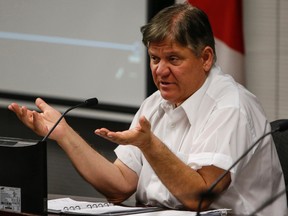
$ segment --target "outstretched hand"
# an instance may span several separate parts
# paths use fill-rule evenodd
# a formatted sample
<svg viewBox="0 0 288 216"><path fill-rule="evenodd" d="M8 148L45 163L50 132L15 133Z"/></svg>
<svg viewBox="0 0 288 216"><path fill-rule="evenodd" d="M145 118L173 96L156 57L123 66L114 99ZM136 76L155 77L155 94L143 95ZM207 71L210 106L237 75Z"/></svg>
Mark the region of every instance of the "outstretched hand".
<svg viewBox="0 0 288 216"><path fill-rule="evenodd" d="M31 129L37 134L41 136L45 136L55 123L61 115L59 112L50 106L43 100L41 98L37 98L35 102L36 106L40 109L41 113L34 110L30 110L25 106L20 106L16 103L13 103L8 106L8 109L12 111L16 114L20 121L22 121L27 127ZM62 120L59 125L50 136L51 139L56 139L61 136L60 131L59 129L57 133L57 128L61 128L61 123L62 125L66 124L65 120Z"/></svg>
<svg viewBox="0 0 288 216"><path fill-rule="evenodd" d="M95 134L96 134L108 140L118 144L121 145L126 145L130 144L139 147L140 149L149 147L149 144L151 144L152 139L154 135L151 131L151 126L149 121L143 116L139 119L139 121L138 125L134 128L127 130L119 132L114 132L109 130L105 128L97 129L95 130Z"/></svg>

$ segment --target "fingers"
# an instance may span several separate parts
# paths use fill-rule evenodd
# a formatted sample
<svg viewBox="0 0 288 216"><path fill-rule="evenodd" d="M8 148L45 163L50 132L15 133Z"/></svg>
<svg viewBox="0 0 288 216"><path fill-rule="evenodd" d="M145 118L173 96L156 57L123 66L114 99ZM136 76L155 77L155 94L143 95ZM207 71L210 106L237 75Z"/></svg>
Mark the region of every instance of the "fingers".
<svg viewBox="0 0 288 216"><path fill-rule="evenodd" d="M8 108L8 109L12 111L16 114L18 118L22 120L24 118L27 116L27 107L24 106L20 107L17 103L13 103L9 105Z"/></svg>
<svg viewBox="0 0 288 216"><path fill-rule="evenodd" d="M46 125L44 123L42 119L42 116L38 113L35 111L33 111L32 114L33 122L33 126L34 130L37 134L42 136L48 133L48 129Z"/></svg>
<svg viewBox="0 0 288 216"><path fill-rule="evenodd" d="M24 124L30 128L33 128L33 116L32 111L28 110L27 107L23 106L22 107L15 103L13 103L8 106L8 109L14 112L20 121L24 123Z"/></svg>
<svg viewBox="0 0 288 216"><path fill-rule="evenodd" d="M20 106L16 103L11 103L8 107L8 109L14 112L18 115L20 116L24 116L26 115L28 110L26 106ZM40 98L37 98L35 101L36 106L42 111L43 111L48 108L50 108L50 107L45 101Z"/></svg>
<svg viewBox="0 0 288 216"><path fill-rule="evenodd" d="M96 129L95 132L96 135L101 136L101 137L118 144L123 144L128 142L129 138L126 133L128 132L126 131L118 132L114 132L109 130L105 128L100 128L102 129Z"/></svg>
<svg viewBox="0 0 288 216"><path fill-rule="evenodd" d="M20 112L20 108L18 104L14 103L13 103L9 105L8 108L10 110L16 113L19 113Z"/></svg>
<svg viewBox="0 0 288 216"><path fill-rule="evenodd" d="M138 146L146 145L146 143L149 143L151 139L150 137L151 135L151 130L150 132L151 127L150 123L144 116L139 119L139 121L138 126L132 129L116 132L111 131L105 128L103 128L95 130L95 134L101 136L101 137L121 145L122 144L126 145L127 144Z"/></svg>
<svg viewBox="0 0 288 216"><path fill-rule="evenodd" d="M95 134L99 135L100 136L107 136L110 131L109 130L105 128L100 128L102 129L97 129L95 130Z"/></svg>

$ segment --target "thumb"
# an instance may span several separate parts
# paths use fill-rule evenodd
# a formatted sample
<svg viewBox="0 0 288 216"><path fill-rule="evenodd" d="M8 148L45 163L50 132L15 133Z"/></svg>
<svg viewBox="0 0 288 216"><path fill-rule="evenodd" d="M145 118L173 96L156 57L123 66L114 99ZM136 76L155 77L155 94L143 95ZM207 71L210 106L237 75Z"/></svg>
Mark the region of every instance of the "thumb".
<svg viewBox="0 0 288 216"><path fill-rule="evenodd" d="M151 129L151 125L149 121L147 120L145 116L141 116L139 120L140 128L141 126L142 130L147 131Z"/></svg>
<svg viewBox="0 0 288 216"><path fill-rule="evenodd" d="M39 98L37 98L35 102L36 106L43 112L49 108L51 108L43 99Z"/></svg>

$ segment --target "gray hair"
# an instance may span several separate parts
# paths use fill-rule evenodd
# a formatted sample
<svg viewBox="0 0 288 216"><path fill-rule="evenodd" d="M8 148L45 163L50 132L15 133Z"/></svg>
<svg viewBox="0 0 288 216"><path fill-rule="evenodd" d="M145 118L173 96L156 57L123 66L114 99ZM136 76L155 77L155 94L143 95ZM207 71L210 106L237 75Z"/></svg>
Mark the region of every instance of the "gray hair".
<svg viewBox="0 0 288 216"><path fill-rule="evenodd" d="M142 41L145 46L148 47L150 42L160 42L166 39L169 39L178 43L183 46L191 48L194 54L199 57L203 49L207 46L211 47L214 53L214 57L213 61L216 62L216 58L215 43L213 32L208 18L206 14L200 9L195 7L188 3L182 4L175 4L171 6L167 7L163 9L159 12L151 19L149 23L141 27L142 37L143 35Z"/></svg>

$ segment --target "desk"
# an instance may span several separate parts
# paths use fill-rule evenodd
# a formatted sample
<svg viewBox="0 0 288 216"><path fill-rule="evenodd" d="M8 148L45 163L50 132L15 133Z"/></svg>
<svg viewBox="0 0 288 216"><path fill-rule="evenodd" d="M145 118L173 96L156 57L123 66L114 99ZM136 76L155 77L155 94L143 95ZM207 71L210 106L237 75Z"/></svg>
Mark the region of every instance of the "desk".
<svg viewBox="0 0 288 216"><path fill-rule="evenodd" d="M149 209L153 211L149 211L151 212L136 213L132 214L130 211L130 213L126 212L128 213L123 212L116 214L112 212L111 215L115 215L140 216L195 216L197 212L187 211L183 211L168 209L163 209L163 210L158 208L155 212L155 209ZM106 202L108 201L104 198L87 197L73 196L66 196L68 195L64 196L64 197L68 197L74 200L79 201L98 202ZM129 200L129 199L122 203L123 206L129 206L133 207L137 206L134 199ZM48 199L52 199L63 198L63 196L64 195L57 195L53 194L55 195L50 195L49 194ZM205 214L205 216L218 216L221 214L218 212L213 212ZM48 214L51 216L55 216L55 214ZM231 216L233 214L227 214Z"/></svg>
<svg viewBox="0 0 288 216"><path fill-rule="evenodd" d="M0 215L3 216L32 216L34 215L23 213L19 213L6 211L0 210Z"/></svg>
<svg viewBox="0 0 288 216"><path fill-rule="evenodd" d="M125 215L132 216L196 216L195 212L184 211L168 210L164 210L162 211L148 212L144 213L130 214L118 214L123 216ZM88 197L75 196L65 195L49 194L47 199L54 199L66 197L70 197L72 199L79 201L100 202L106 202L108 201L104 198ZM6 211L1 211L0 209L0 215L3 216L36 216L35 214L23 213L10 212ZM122 204L129 206L135 206L135 201L131 200L127 200ZM209 213L204 216L219 216L219 212L218 214L213 213ZM55 216L60 215L62 214L48 213L47 216ZM230 213L227 215L232 216Z"/></svg>
<svg viewBox="0 0 288 216"><path fill-rule="evenodd" d="M48 200L53 199L61 198L65 197L69 197L72 199L79 201L97 202L106 202L108 201L104 198L90 197L77 196L69 195L49 194L48 195ZM21 212L21 213L16 212L12 212L8 211L0 210L0 216L38 216L35 214ZM135 206L135 202L131 200L128 200L123 203L123 204L129 206ZM56 216L59 214L49 213L48 212L47 216Z"/></svg>

